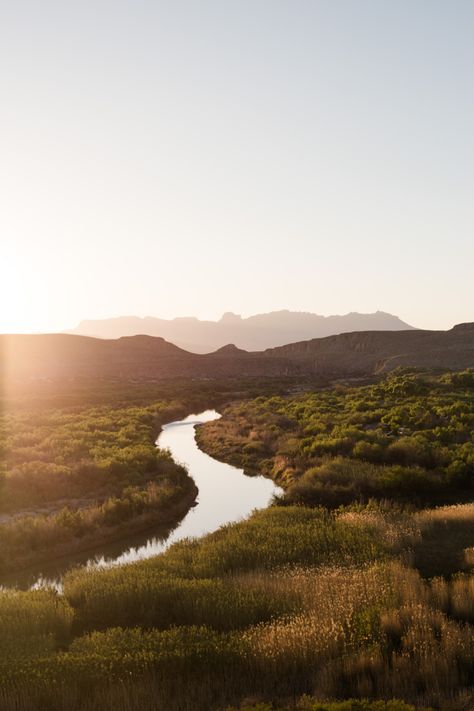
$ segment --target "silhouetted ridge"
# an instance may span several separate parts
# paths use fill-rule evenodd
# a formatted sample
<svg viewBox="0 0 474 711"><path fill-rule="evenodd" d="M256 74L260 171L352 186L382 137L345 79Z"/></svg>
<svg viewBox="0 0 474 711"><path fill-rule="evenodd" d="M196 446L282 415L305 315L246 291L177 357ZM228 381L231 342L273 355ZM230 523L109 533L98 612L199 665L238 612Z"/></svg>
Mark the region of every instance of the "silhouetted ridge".
<svg viewBox="0 0 474 711"><path fill-rule="evenodd" d="M216 354L226 354L230 355L240 353L247 353L247 351L240 349L234 344L228 344L220 348L215 351Z"/></svg>
<svg viewBox="0 0 474 711"><path fill-rule="evenodd" d="M463 323L455 325L451 330L456 332L458 333L462 332L465 333L469 333L474 331L474 323L472 323L466 322L468 323Z"/></svg>
<svg viewBox="0 0 474 711"><path fill-rule="evenodd" d="M231 343L235 344L237 348L252 351L280 346L288 343L339 334L345 332L368 330L404 330L413 328L397 317L381 311L371 314L359 314L354 312L341 316L335 315L326 317L311 313L282 310L264 314L259 314L245 318L238 314L226 312L219 321L202 321L194 317L182 317L170 320L154 318L124 317L91 321L84 321L72 332L94 337L109 338L146 334L152 336L160 336L182 348L197 353L208 353Z"/></svg>
<svg viewBox="0 0 474 711"><path fill-rule="evenodd" d="M428 368L461 369L474 366L474 323L460 324L449 331L362 331L297 342L259 352L248 352L229 344L207 355L188 352L163 339L144 335L108 340L61 334L39 335L0 335L0 353L2 357L2 377L17 379L33 378L90 377L137 379L149 379L179 377L203 377L207 378L267 376L356 377L368 376L389 371L401 365Z"/></svg>
<svg viewBox="0 0 474 711"><path fill-rule="evenodd" d="M160 337L155 337L141 334L141 335L120 337L117 342L126 349L133 349L139 351L147 351L155 353L172 354L187 354L187 351L184 350Z"/></svg>

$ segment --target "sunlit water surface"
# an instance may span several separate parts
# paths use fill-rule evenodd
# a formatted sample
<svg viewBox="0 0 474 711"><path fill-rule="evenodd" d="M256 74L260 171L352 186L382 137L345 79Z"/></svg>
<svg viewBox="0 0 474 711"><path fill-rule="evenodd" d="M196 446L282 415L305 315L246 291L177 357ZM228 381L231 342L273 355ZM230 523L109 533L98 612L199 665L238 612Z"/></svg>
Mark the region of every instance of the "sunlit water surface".
<svg viewBox="0 0 474 711"><path fill-rule="evenodd" d="M254 509L266 507L274 495L282 492L272 481L263 477L250 477L245 475L242 470L214 459L199 449L195 439L195 425L221 418L215 410L208 410L195 415L190 415L185 419L164 425L156 443L159 448L169 450L174 460L185 466L197 485L199 491L196 506L191 509L179 525L164 541L150 538L141 546L131 547L119 556L109 559L103 557L89 561L88 565L118 565L131 562L159 554L176 542L185 538L198 537L215 530L227 523L236 521L249 515Z"/></svg>
<svg viewBox="0 0 474 711"><path fill-rule="evenodd" d="M63 562L61 566L49 565L41 575L29 573L29 580L25 576L6 581L6 585L35 587L53 586L61 590L61 575L74 563L85 563L87 567L109 567L141 560L161 553L174 543L185 538L198 537L215 530L223 525L247 517L253 510L266 507L281 490L270 480L263 477L250 477L245 475L242 470L214 459L200 450L195 439L195 426L221 417L215 410L207 410L196 415L192 414L182 420L164 425L156 443L159 448L169 450L174 460L185 466L198 487L197 505L190 510L180 523L165 539L144 534L103 547L101 552L88 560L77 558L72 561Z"/></svg>

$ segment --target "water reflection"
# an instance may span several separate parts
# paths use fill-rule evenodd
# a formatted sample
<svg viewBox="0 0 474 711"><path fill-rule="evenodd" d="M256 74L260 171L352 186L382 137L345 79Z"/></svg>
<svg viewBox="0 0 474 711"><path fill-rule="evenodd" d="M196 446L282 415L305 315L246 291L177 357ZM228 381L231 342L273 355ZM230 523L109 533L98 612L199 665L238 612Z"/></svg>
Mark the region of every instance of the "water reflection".
<svg viewBox="0 0 474 711"><path fill-rule="evenodd" d="M89 565L103 566L118 565L150 557L159 554L175 542L187 538L200 536L213 531L225 524L236 521L249 515L254 509L266 507L270 502L274 494L280 493L280 489L274 485L272 481L263 477L249 477L244 475L241 469L219 462L200 450L195 440L195 426L207 422L217 419L221 416L214 410L208 410L196 415L192 414L183 420L165 425L157 441L157 446L170 451L174 460L186 467L196 483L199 491L196 506L190 510L184 519L165 540L150 538L144 545L130 548L122 554L112 560L104 557L89 562Z"/></svg>
<svg viewBox="0 0 474 711"><path fill-rule="evenodd" d="M169 450L174 460L185 466L196 483L199 491L196 506L192 508L171 533L166 528L152 534L136 534L102 548L100 554L90 557L83 553L80 557L44 566L41 574L30 572L5 582L5 584L31 588L53 587L61 591L61 575L75 563L90 567L111 567L149 558L162 552L174 543L185 538L197 537L213 531L225 524L245 518L255 509L267 507L274 495L282 492L271 480L261 477L247 477L241 469L217 461L200 450L195 440L195 426L221 417L214 409L196 414L191 414L184 419L164 425L156 443L159 448Z"/></svg>

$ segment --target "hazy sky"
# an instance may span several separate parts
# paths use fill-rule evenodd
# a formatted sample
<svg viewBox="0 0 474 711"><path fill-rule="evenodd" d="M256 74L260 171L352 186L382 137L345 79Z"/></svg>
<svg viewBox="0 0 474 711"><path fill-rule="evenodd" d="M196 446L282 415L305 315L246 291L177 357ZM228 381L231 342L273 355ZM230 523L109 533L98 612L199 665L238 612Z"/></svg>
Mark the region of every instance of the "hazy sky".
<svg viewBox="0 0 474 711"><path fill-rule="evenodd" d="M420 327L446 328L474 317L474 2L468 0L47 0L0 1L0 331L56 330L74 326L80 319L128 314L161 316L190 315L215 318L227 310L247 314L283 308L330 313L387 310Z"/></svg>

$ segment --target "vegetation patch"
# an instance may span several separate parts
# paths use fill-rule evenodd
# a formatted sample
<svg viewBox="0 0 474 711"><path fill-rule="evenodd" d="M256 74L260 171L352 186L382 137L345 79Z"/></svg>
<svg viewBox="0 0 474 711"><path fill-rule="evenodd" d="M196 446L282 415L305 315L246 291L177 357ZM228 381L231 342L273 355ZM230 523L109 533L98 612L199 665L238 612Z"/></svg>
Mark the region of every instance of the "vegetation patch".
<svg viewBox="0 0 474 711"><path fill-rule="evenodd" d="M285 488L283 503L333 507L374 499L406 502L419 507L473 497L474 491L474 370L440 375L399 371L374 385L358 387L338 386L286 397L270 396L233 404L224 409L222 420L204 424L198 431L199 445L214 457L244 467L248 473L264 473Z"/></svg>
<svg viewBox="0 0 474 711"><path fill-rule="evenodd" d="M166 537L170 529L185 515L196 498L197 489L185 470L173 461L169 454L156 448L155 442L162 424L219 403L235 396L249 395L261 389L273 392L281 388L275 380L266 383L239 381L232 383L195 383L133 384L96 381L72 381L59 386L55 382L33 384L0 401L1 414L0 423L0 574L39 564L54 558L90 549L151 527Z"/></svg>
<svg viewBox="0 0 474 711"><path fill-rule="evenodd" d="M204 537L176 543L160 556L117 568L72 570L64 577L64 595L48 590L0 592L0 707L6 711L101 711L106 708L128 711L407 711L418 709L461 711L474 707L474 503L465 503L470 484L465 477L472 463L472 385L470 373L439 376L400 373L377 385L319 391L286 397L269 395L248 400L248 423L244 425L244 404L229 405L224 420L200 428L199 439L215 445L220 430L226 458L243 457L285 485L285 497L277 504ZM100 502L84 530L81 517L93 514L88 509L56 513L57 525L83 536L85 529L120 526L143 515L164 490L160 467L168 467L169 497L177 490L179 467L161 454L156 469L130 467L139 481L124 480ZM40 518L31 532L22 545L33 546L42 537ZM154 446L144 419L140 437ZM382 448L383 456L375 462L372 445ZM104 453L114 440L106 437L99 448ZM435 507L430 504L452 498L460 501ZM111 420L123 410L123 404L112 409ZM141 403L139 419L152 406Z"/></svg>

